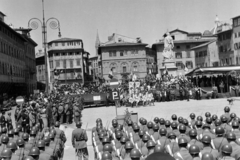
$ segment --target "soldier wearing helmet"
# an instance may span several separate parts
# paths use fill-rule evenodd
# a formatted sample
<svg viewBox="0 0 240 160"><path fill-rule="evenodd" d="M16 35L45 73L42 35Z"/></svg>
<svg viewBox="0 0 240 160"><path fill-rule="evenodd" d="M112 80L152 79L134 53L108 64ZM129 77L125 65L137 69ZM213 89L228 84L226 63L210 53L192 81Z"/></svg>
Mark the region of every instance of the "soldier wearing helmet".
<svg viewBox="0 0 240 160"><path fill-rule="evenodd" d="M170 143L169 144L165 146L165 151L171 155L172 156L174 156L172 155L180 150L177 142L176 141L176 136L174 132L172 132L168 134L168 139L169 137Z"/></svg>
<svg viewBox="0 0 240 160"><path fill-rule="evenodd" d="M191 127L192 129L195 125L196 121L195 119L196 115L193 113L191 113L190 116L191 121L190 122Z"/></svg>
<svg viewBox="0 0 240 160"><path fill-rule="evenodd" d="M232 127L233 129L232 131L236 136L238 140L240 137L239 124L239 122L235 120L232 122Z"/></svg>
<svg viewBox="0 0 240 160"><path fill-rule="evenodd" d="M211 144L212 140L210 136L208 135L204 135L202 138L202 142L204 146L202 150L201 151L202 156L204 153L212 153L213 156L216 160L219 156L219 154L217 150L213 148L212 148Z"/></svg>
<svg viewBox="0 0 240 160"><path fill-rule="evenodd" d="M33 159L38 160L39 159L40 151L38 148L39 147L32 147L29 152L29 157L30 155Z"/></svg>
<svg viewBox="0 0 240 160"><path fill-rule="evenodd" d="M142 155L141 154L139 150L134 148L134 149L131 150L130 155L131 159L134 160L140 160Z"/></svg>
<svg viewBox="0 0 240 160"><path fill-rule="evenodd" d="M188 149L192 144L193 146L193 144L198 146L201 151L203 148L203 146L202 141L201 143L198 139L197 141L197 131L195 129L191 129L193 130L190 130L189 135L191 140L190 141L188 144Z"/></svg>
<svg viewBox="0 0 240 160"><path fill-rule="evenodd" d="M101 156L101 160L112 160L112 155L108 152L103 152Z"/></svg>
<svg viewBox="0 0 240 160"><path fill-rule="evenodd" d="M44 140L40 140L38 141L36 146L37 146L40 152L39 159L44 159L48 160L53 158L52 155L47 154L45 151L45 141Z"/></svg>
<svg viewBox="0 0 240 160"><path fill-rule="evenodd" d="M153 140L149 140L147 143L148 154L146 155L148 156L153 153L154 153L154 149L156 145L156 144Z"/></svg>
<svg viewBox="0 0 240 160"><path fill-rule="evenodd" d="M167 128L165 126L165 122L164 118L160 118L159 121L159 128Z"/></svg>
<svg viewBox="0 0 240 160"><path fill-rule="evenodd" d="M233 150L231 145L230 144L226 144L222 146L221 150L222 156L223 157L218 159L220 160L227 160L225 159L230 160L235 160L235 158L231 157L232 152Z"/></svg>
<svg viewBox="0 0 240 160"><path fill-rule="evenodd" d="M165 123L165 127L167 131L167 133L168 133L172 132L172 128L170 128L171 124L172 123L168 120L166 120Z"/></svg>
<svg viewBox="0 0 240 160"><path fill-rule="evenodd" d="M144 132L148 131L147 122L147 120L146 119L142 119L140 123L141 125L140 126L140 130L143 130Z"/></svg>
<svg viewBox="0 0 240 160"><path fill-rule="evenodd" d="M223 136L225 132L223 127L219 126L216 128L216 133L217 137L214 139L213 140L213 144L212 144L214 148L218 150L220 153L221 151L221 149L223 145L228 144L228 143L227 139Z"/></svg>
<svg viewBox="0 0 240 160"><path fill-rule="evenodd" d="M118 158L117 159L118 155L113 149L113 146L110 144L105 144L103 148L103 152L108 152L112 155L112 159L115 160L119 159Z"/></svg>
<svg viewBox="0 0 240 160"><path fill-rule="evenodd" d="M160 138L159 131L158 133L159 129L159 125L158 124L154 124L153 127L154 134L153 132L152 137L154 138L155 142Z"/></svg>
<svg viewBox="0 0 240 160"><path fill-rule="evenodd" d="M172 132L177 136L181 135L180 134L179 129L178 131L178 126L177 122L172 122L171 126L172 128Z"/></svg>
<svg viewBox="0 0 240 160"><path fill-rule="evenodd" d="M158 152L162 152L163 154L164 148L162 146L157 144L154 148L154 153Z"/></svg>
<svg viewBox="0 0 240 160"><path fill-rule="evenodd" d="M81 128L82 124L79 120L76 124L77 129L73 130L72 135L72 144L75 149L76 155L79 157L83 157L84 160L87 160L88 159L88 155L87 144L88 139L87 135L86 130L85 130Z"/></svg>
<svg viewBox="0 0 240 160"><path fill-rule="evenodd" d="M212 134L211 130L211 126L208 124L204 124L202 128L203 130L202 134L199 136L201 137L205 135L209 135L213 140L215 137L215 136L216 135Z"/></svg>
<svg viewBox="0 0 240 160"><path fill-rule="evenodd" d="M177 116L178 115L174 114L170 117L172 118L172 122L177 122Z"/></svg>
<svg viewBox="0 0 240 160"><path fill-rule="evenodd" d="M186 126L182 124L179 126L179 129L180 135L177 137L179 141L180 138L183 138L187 140L187 142L190 142L190 137L185 134L186 132Z"/></svg>
<svg viewBox="0 0 240 160"><path fill-rule="evenodd" d="M192 160L192 157L187 149L187 147L188 141L184 138L180 138L178 139L178 143L180 150L178 152L174 153L173 157L175 158L177 157L181 158L185 160Z"/></svg>
<svg viewBox="0 0 240 160"><path fill-rule="evenodd" d="M0 152L3 151L4 148L6 148L7 143L8 145L9 139L7 135L3 135L1 138L1 141Z"/></svg>
<svg viewBox="0 0 240 160"><path fill-rule="evenodd" d="M199 156L200 150L198 146L193 144L193 146L192 144L189 148L189 152L193 159L194 160L201 160Z"/></svg>
<svg viewBox="0 0 240 160"><path fill-rule="evenodd" d="M135 143L139 141L141 139L139 135L139 132L140 128L138 124L134 124L133 127L134 132L132 133L130 133L131 138L132 136L132 141Z"/></svg>
<svg viewBox="0 0 240 160"><path fill-rule="evenodd" d="M123 149L119 151L121 152L119 157L121 157L123 159L130 159L130 153L133 148L134 148L134 144L130 141L127 141L125 145L125 147L121 148Z"/></svg>
<svg viewBox="0 0 240 160"><path fill-rule="evenodd" d="M159 118L157 117L155 117L153 121L156 123L154 124L158 124L159 122Z"/></svg>
<svg viewBox="0 0 240 160"><path fill-rule="evenodd" d="M202 155L202 160L215 160L212 154L207 152Z"/></svg>
<svg viewBox="0 0 240 160"><path fill-rule="evenodd" d="M45 143L45 153L50 154L48 155L52 155L53 159L61 158L57 156L60 155L60 151L59 148L54 147L56 148L51 148L50 145L50 141L51 141L49 136L44 137L43 139Z"/></svg>
<svg viewBox="0 0 240 160"><path fill-rule="evenodd" d="M1 153L0 157L4 160L11 160L12 154L12 153L11 149L7 148L6 148L2 150Z"/></svg>
<svg viewBox="0 0 240 160"><path fill-rule="evenodd" d="M240 157L240 147L236 142L236 135L234 133L230 132L228 133L227 133L226 137L228 141L231 146L233 151L232 150L231 157L232 157L236 159L239 159Z"/></svg>
<svg viewBox="0 0 240 160"><path fill-rule="evenodd" d="M167 137L167 130L165 128L161 128L159 131L160 137L158 141L156 142L163 147L164 148L166 148L164 147L170 143L170 141Z"/></svg>
<svg viewBox="0 0 240 160"><path fill-rule="evenodd" d="M225 116L227 118L227 122L229 122L231 118L230 117L230 108L231 107L227 106L224 108L224 112L226 112L220 117Z"/></svg>
<svg viewBox="0 0 240 160"><path fill-rule="evenodd" d="M228 124L228 118L225 116L221 116L221 120L222 124L221 125L224 129L226 132L231 132L232 131L232 127Z"/></svg>
<svg viewBox="0 0 240 160"><path fill-rule="evenodd" d="M24 159L22 158L25 157L29 154L29 150L28 150L24 148L25 142L22 138L19 138L16 143L19 149L15 152L15 156L16 154L19 158L20 156L20 159Z"/></svg>
<svg viewBox="0 0 240 160"><path fill-rule="evenodd" d="M11 149L11 150L13 154L12 153L11 159L16 160L20 159L19 158L15 153L16 149L17 151L17 146L15 142L9 142L6 147L10 149Z"/></svg>
<svg viewBox="0 0 240 160"><path fill-rule="evenodd" d="M183 119L183 123L186 127L186 131L185 134L188 135L189 135L189 132L191 129L189 125L189 123L187 119Z"/></svg>
<svg viewBox="0 0 240 160"><path fill-rule="evenodd" d="M141 144L142 145L138 147L142 147L138 149L142 150L141 151L142 156L146 157L148 154L147 143L150 139L149 135L145 134L144 134L142 138L143 145Z"/></svg>

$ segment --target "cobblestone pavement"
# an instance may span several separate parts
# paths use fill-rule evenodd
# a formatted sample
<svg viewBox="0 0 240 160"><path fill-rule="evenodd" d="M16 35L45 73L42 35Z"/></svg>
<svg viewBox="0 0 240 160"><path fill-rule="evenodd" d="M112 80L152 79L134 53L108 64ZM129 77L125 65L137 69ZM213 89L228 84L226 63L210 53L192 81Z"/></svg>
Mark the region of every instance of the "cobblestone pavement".
<svg viewBox="0 0 240 160"><path fill-rule="evenodd" d="M194 100L190 100L189 102L185 101L165 102L163 103L155 103L155 106L142 107L134 108L128 108L128 110L138 113L138 118L144 117L148 120L152 120L155 116L166 119L170 119L172 114L176 114L183 117L188 118L190 113L195 113L196 115L200 115L204 116L205 112L209 111L211 113L220 116L223 112L224 107L228 105L227 99L212 99L210 100L202 100L198 101ZM97 118L101 118L105 127L108 123L111 127L111 120L116 117L116 107L100 107L98 108L92 108L84 109L82 115L83 127L85 130L87 125L88 142L89 160L94 160L93 148L91 144L92 143L91 138L91 130L95 125L95 121ZM71 135L74 128L75 130L75 123L67 126L63 125L61 127L65 132L67 139L65 146L64 156L63 160L73 160L77 159L75 156L75 152L72 146L71 139ZM231 112L238 114L240 113L240 97L239 100L234 101L234 103L231 107ZM117 109L118 115L123 115L127 107L122 107ZM11 111L14 116L14 109Z"/></svg>

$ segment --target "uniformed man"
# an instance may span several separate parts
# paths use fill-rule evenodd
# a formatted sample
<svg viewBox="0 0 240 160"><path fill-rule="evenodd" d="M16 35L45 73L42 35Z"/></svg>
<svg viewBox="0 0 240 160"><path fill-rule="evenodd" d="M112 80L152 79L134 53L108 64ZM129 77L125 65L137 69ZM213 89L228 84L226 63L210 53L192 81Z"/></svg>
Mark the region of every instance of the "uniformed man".
<svg viewBox="0 0 240 160"><path fill-rule="evenodd" d="M141 158L141 154L139 150L134 148L134 149L131 150L130 155L131 159L134 160L140 160Z"/></svg>
<svg viewBox="0 0 240 160"><path fill-rule="evenodd" d="M214 99L218 97L218 90L216 86L215 85L214 83L212 89L213 90L212 95L213 100Z"/></svg>
<svg viewBox="0 0 240 160"><path fill-rule="evenodd" d="M240 137L239 123L238 121L234 120L232 123L232 128L234 129L231 131L235 134L237 139L239 139Z"/></svg>
<svg viewBox="0 0 240 160"><path fill-rule="evenodd" d="M39 151L38 147L32 147L29 152L29 156L30 156L35 160L39 160L40 150Z"/></svg>
<svg viewBox="0 0 240 160"><path fill-rule="evenodd" d="M3 152L3 151L6 147L9 141L9 139L7 135L3 135L1 138L1 144L0 149L0 153Z"/></svg>
<svg viewBox="0 0 240 160"><path fill-rule="evenodd" d="M37 146L40 151L39 160L54 160L53 155L49 155L51 154L45 152L45 144L44 140L40 140L37 142Z"/></svg>
<svg viewBox="0 0 240 160"><path fill-rule="evenodd" d="M45 138L43 139L45 143L45 152L50 155L52 155L53 159L55 159L55 160L61 157L59 157L60 153L60 149L59 151L58 148L54 147L56 148L51 148L50 145L50 141L51 141L49 136L45 136L47 137L43 137Z"/></svg>
<svg viewBox="0 0 240 160"><path fill-rule="evenodd" d="M81 109L80 111L79 107L76 106L78 105L74 105L74 109L73 107L74 113L74 120L76 124L78 121L80 121L81 115Z"/></svg>
<svg viewBox="0 0 240 160"><path fill-rule="evenodd" d="M201 158L199 156L200 150L198 146L193 144L193 145L190 146L189 151L190 155L191 155L193 160L201 160Z"/></svg>
<svg viewBox="0 0 240 160"><path fill-rule="evenodd" d="M29 150L26 150L24 147L25 142L24 141L23 139L19 138L16 143L19 148L15 153L19 158L20 156L20 159L22 159L27 156L28 156L29 152Z"/></svg>
<svg viewBox="0 0 240 160"><path fill-rule="evenodd" d="M232 157L238 160L240 157L240 146L235 142L236 140L236 135L234 133L228 132L226 136L229 143L232 147L232 151L233 150L231 154L231 158Z"/></svg>
<svg viewBox="0 0 240 160"><path fill-rule="evenodd" d="M77 155L79 160L85 159L83 160L88 160L88 155L87 144L88 138L85 130L83 129L81 129L82 123L78 121L76 125L77 129L73 130L72 135L72 144L75 149L76 155Z"/></svg>
<svg viewBox="0 0 240 160"><path fill-rule="evenodd" d="M127 141L125 147L122 148L122 150L120 150L120 156L119 157L120 159L129 160L131 159L130 155L131 151L134 147L133 143L131 141Z"/></svg>
<svg viewBox="0 0 240 160"><path fill-rule="evenodd" d="M203 148L203 146L202 141L201 143L198 139L197 141L197 131L194 129L192 129L189 133L190 139L191 139L189 143L188 144L188 148L192 145L197 145L201 151Z"/></svg>
<svg viewBox="0 0 240 160"><path fill-rule="evenodd" d="M217 160L215 159L214 159L213 155L210 153L207 152L202 155L202 160Z"/></svg>
<svg viewBox="0 0 240 160"><path fill-rule="evenodd" d="M170 139L170 143L167 145L165 147L166 152L170 155L173 156L174 154L175 153L179 151L179 147L177 142L176 141L176 134L175 136L174 132L172 132L168 134L168 138Z"/></svg>
<svg viewBox="0 0 240 160"><path fill-rule="evenodd" d="M235 160L235 158L231 157L232 151L232 146L230 144L227 144L223 145L221 149L222 157L218 159L221 160Z"/></svg>
<svg viewBox="0 0 240 160"><path fill-rule="evenodd" d="M165 123L165 127L167 131L167 133L168 135L171 131L172 133L172 128L170 128L171 124L172 123L168 120L166 120Z"/></svg>
<svg viewBox="0 0 240 160"><path fill-rule="evenodd" d="M196 115L193 113L191 113L190 116L191 121L190 122L190 126L193 130L193 127L195 127L196 120L195 119Z"/></svg>
<svg viewBox="0 0 240 160"><path fill-rule="evenodd" d="M66 123L69 124L70 122L70 111L69 102L67 101L64 107L64 111L66 115Z"/></svg>
<svg viewBox="0 0 240 160"><path fill-rule="evenodd" d="M61 125L62 124L63 124L64 110L63 104L60 104L58 108L58 116L59 118L58 119Z"/></svg>
<svg viewBox="0 0 240 160"><path fill-rule="evenodd" d="M161 128L159 131L160 137L158 141L155 142L160 145L164 148L166 148L164 147L170 143L170 141L167 137L167 130L165 128Z"/></svg>
<svg viewBox="0 0 240 160"><path fill-rule="evenodd" d="M11 116L11 112L8 112L6 119L6 122L8 131L13 129L12 120Z"/></svg>
<svg viewBox="0 0 240 160"><path fill-rule="evenodd" d="M1 154L0 157L4 160L11 160L12 154L12 153L11 149L7 148L5 148L5 150L4 148L2 152L1 150Z"/></svg>
<svg viewBox="0 0 240 160"><path fill-rule="evenodd" d="M180 138L178 139L178 143L180 150L178 152L174 153L173 157L176 158L178 157L184 160L192 160L192 157L187 149L187 147L188 141L184 138Z"/></svg>
<svg viewBox="0 0 240 160"><path fill-rule="evenodd" d="M230 118L231 120L230 115L230 108L231 107L227 106L224 108L224 112L226 112L220 117L225 116L229 122Z"/></svg>
<svg viewBox="0 0 240 160"><path fill-rule="evenodd" d="M179 141L180 138L185 138L183 139L187 140L188 144L190 141L190 137L185 134L186 132L186 126L184 125L180 125L179 128L180 135L177 137Z"/></svg>
<svg viewBox="0 0 240 160"><path fill-rule="evenodd" d="M224 132L225 134L224 128L220 126L219 125L216 129L216 134L217 136L214 140L213 138L213 142L212 144L213 148L217 149L220 153L221 151L221 149L223 145L228 144L228 142L226 138L224 136Z"/></svg>
<svg viewBox="0 0 240 160"><path fill-rule="evenodd" d="M226 134L227 133L232 131L232 127L228 124L229 119L225 116L221 116L221 121L222 123L221 125L224 129Z"/></svg>
<svg viewBox="0 0 240 160"><path fill-rule="evenodd" d="M202 150L201 151L201 155L203 155L205 153L211 153L213 156L215 160L218 159L219 155L218 151L216 149L212 148L211 144L212 142L211 137L208 135L206 135L202 137L202 142L204 146Z"/></svg>
<svg viewBox="0 0 240 160"><path fill-rule="evenodd" d="M0 124L1 128L5 127L6 125L5 112L3 110L0 117Z"/></svg>

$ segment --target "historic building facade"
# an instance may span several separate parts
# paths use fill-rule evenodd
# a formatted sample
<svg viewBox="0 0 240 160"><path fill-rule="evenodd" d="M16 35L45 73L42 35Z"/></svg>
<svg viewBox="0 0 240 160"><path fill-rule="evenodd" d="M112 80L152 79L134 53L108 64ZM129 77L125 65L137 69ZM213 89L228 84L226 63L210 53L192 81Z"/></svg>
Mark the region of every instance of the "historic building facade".
<svg viewBox="0 0 240 160"><path fill-rule="evenodd" d="M86 75L89 71L88 67L88 63L89 53L84 51L83 41L80 39L66 38L62 38L60 39L54 40L48 43L49 69L50 67L50 82L53 83L55 79L54 78L54 70L56 69L61 71L60 74L58 81L61 83L74 83L72 82L84 83Z"/></svg>
<svg viewBox="0 0 240 160"><path fill-rule="evenodd" d="M98 83L101 78L101 67L97 64L99 64L98 61L98 56L93 57L89 58L89 71L92 77L93 82L94 82Z"/></svg>
<svg viewBox="0 0 240 160"><path fill-rule="evenodd" d="M192 70L196 67L195 58L195 51L190 49L192 48L216 39L212 36L203 36L201 32L188 32L178 29L177 29L170 32L169 32L173 38L174 42L174 46L173 50L175 56L173 60L174 61L177 68L178 75L179 74L185 74L187 68L189 72ZM163 66L163 57L162 53L164 49L164 43L163 38L160 42L153 44L152 48L157 52L157 61L158 69L162 68ZM160 72L160 70L157 71Z"/></svg>
<svg viewBox="0 0 240 160"><path fill-rule="evenodd" d="M1 11L0 13L0 70L0 96L6 93L13 96L16 95L27 95L33 93L33 90L37 87L36 81L35 58L35 48L37 45L30 37L30 29L18 28L20 29L13 29L3 21L5 16Z"/></svg>
<svg viewBox="0 0 240 160"><path fill-rule="evenodd" d="M234 51L234 60L236 65L239 65L240 63L240 16L235 16L237 17L232 18L233 23L232 36L232 46L234 50L233 53Z"/></svg>
<svg viewBox="0 0 240 160"><path fill-rule="evenodd" d="M108 76L111 71L114 77L115 78L120 80L124 78L124 76L131 74L131 73L136 75L139 79L144 79L147 74L150 73L156 74L156 56L155 52L151 50L152 49L145 47L148 45L144 43L142 43L140 38L135 39L124 36L117 34L114 33L112 36L108 37L108 42L104 43L101 44L99 48L100 52L99 51L102 69L102 76L105 80L109 81L110 80Z"/></svg>

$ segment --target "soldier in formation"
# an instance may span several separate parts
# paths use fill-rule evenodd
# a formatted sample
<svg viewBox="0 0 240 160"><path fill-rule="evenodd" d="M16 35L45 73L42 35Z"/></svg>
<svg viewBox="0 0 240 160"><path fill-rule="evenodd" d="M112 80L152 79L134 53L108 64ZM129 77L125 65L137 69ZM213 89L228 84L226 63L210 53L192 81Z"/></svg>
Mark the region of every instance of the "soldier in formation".
<svg viewBox="0 0 240 160"><path fill-rule="evenodd" d="M104 127L101 119L99 117L96 121L96 125L92 130L92 144L94 148L94 155L96 160L111 160L115 159L122 160L131 160L139 159L144 160L151 154L157 152L167 153L168 154L177 160L224 160L228 159L233 160L240 160L240 135L239 124L240 120L235 113L230 113L230 107L224 107L224 114L219 117L217 115L206 112L205 117L197 116L193 113L190 114L190 122L182 117L177 117L177 115L172 115L172 121L161 118L155 117L153 122L147 120L143 118L139 118L139 124L129 119L123 125L118 123L116 119L112 119L112 127L106 126Z"/></svg>

